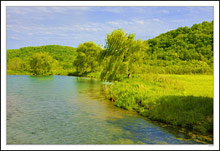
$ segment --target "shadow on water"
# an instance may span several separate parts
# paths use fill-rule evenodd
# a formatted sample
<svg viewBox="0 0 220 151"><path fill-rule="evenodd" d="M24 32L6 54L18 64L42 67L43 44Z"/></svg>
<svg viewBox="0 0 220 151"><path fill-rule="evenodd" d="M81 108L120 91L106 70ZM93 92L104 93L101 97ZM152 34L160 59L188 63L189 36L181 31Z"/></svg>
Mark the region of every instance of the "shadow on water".
<svg viewBox="0 0 220 151"><path fill-rule="evenodd" d="M194 141L183 133L178 132L178 131L179 130L166 127L161 127L161 125L144 118L145 117L139 117L125 116L121 119L116 118L107 120L108 123L121 128L123 129L122 133L120 137L125 140L132 140L134 144L200 144L200 142ZM114 140L119 140L118 136L114 135ZM123 144L125 142L118 142Z"/></svg>
<svg viewBox="0 0 220 151"><path fill-rule="evenodd" d="M163 123L167 123L175 126L171 126L166 124L159 124L164 127L168 127L168 129L172 128L173 127L177 127L181 133L186 133L190 135L195 140L211 144L213 143L213 98L208 97L196 96L166 96L162 97L157 100L157 104L161 104L153 107L148 110L147 115L150 119L158 121ZM180 127L185 127L183 128Z"/></svg>

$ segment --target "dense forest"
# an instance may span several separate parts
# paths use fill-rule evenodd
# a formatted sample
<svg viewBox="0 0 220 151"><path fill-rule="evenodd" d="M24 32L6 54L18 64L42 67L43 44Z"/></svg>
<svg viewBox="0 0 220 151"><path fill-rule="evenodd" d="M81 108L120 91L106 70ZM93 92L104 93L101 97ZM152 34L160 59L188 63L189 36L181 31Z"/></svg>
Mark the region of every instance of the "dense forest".
<svg viewBox="0 0 220 151"><path fill-rule="evenodd" d="M152 39L147 40L146 42L149 47L147 53L149 58L147 59L146 64L157 67L163 67L158 71L161 72L182 74L187 73L199 73L212 72L213 60L213 22L208 22L204 21L203 23L199 24L194 24L191 28L185 27L181 27L179 28L160 35Z"/></svg>
<svg viewBox="0 0 220 151"><path fill-rule="evenodd" d="M135 34L127 34L122 29L114 30L111 34L107 34L106 43L105 47L103 48L93 42L86 42L78 46L78 48L74 48L66 46L52 45L33 47L26 47L18 49L11 49L7 50L7 67L8 71L17 71L21 72L26 71L30 73L37 74L31 66L31 61L36 53L47 53L46 55L51 56L52 58L50 70L49 70L43 74L63 74L86 75L84 74L98 72L103 80L118 80L123 79L125 75L132 76L133 74L146 73L158 73L181 74L201 73L203 74L212 73L213 69L213 21L211 22L204 21L202 24L194 24L191 28L183 27L162 34L152 39L144 41L135 38Z"/></svg>
<svg viewBox="0 0 220 151"><path fill-rule="evenodd" d="M135 110L148 118L176 126L180 126L204 134L212 134L213 132L213 43L213 21L209 22L205 21L199 24L194 24L191 28L187 27L183 27L161 34L154 38L144 41L136 38L135 34L129 34L120 28L107 34L105 47L103 48L92 41L79 44L78 48L74 48L65 46L53 45L34 47L26 47L14 50L7 50L7 74L14 74L51 75L67 75L86 76L99 78L104 81L116 81L108 87L106 93L106 97L114 102L115 106L130 110ZM203 138L212 142L212 136Z"/></svg>

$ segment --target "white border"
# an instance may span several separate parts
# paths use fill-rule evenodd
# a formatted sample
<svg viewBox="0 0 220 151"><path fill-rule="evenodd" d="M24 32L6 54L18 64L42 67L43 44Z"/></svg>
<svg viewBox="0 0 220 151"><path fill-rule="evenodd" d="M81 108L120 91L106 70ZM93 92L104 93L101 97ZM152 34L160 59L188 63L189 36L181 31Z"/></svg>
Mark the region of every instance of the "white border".
<svg viewBox="0 0 220 151"><path fill-rule="evenodd" d="M5 2L4 0L3 4L7 6L213 6L219 4L215 1L192 1L188 2L184 1L53 1L55 2L51 1L11 1Z"/></svg>
<svg viewBox="0 0 220 151"><path fill-rule="evenodd" d="M116 150L124 150L122 149L131 150L173 150L177 149L182 150L219 150L219 88L219 28L219 1L136 1L75 1L16 1L1 1L1 124L1 150L29 150L33 149L42 150L76 150L74 149L81 150L103 150L107 149ZM6 83L6 6L214 6L214 68L214 145L6 145Z"/></svg>

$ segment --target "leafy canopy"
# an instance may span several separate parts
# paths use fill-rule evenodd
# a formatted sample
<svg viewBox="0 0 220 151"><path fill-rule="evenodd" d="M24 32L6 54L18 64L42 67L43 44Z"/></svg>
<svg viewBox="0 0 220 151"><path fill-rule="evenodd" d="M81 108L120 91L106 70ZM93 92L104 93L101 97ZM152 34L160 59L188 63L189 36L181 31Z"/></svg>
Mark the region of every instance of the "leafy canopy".
<svg viewBox="0 0 220 151"><path fill-rule="evenodd" d="M133 73L137 72L137 68L140 64L142 61L143 54L143 50L147 48L146 47L141 40L136 40L135 35L136 34L129 34L125 33L122 29L117 29L119 30L114 30L111 34L107 34L106 44L105 47L105 51L103 54L103 62L104 66L101 75L101 79L104 80L110 80L108 81L115 80L119 80L125 76L126 74L129 78Z"/></svg>
<svg viewBox="0 0 220 151"><path fill-rule="evenodd" d="M47 75L52 74L53 67L55 64L56 63L54 59L46 52L40 53L42 52L33 54L32 59L31 57L30 65L32 72L37 75Z"/></svg>
<svg viewBox="0 0 220 151"><path fill-rule="evenodd" d="M90 72L94 72L97 71L98 67L98 56L102 49L99 44L98 46L93 42L86 42L82 44L79 44L78 49L77 47L77 52L78 54L75 61L74 62L75 67L76 66L77 71L81 76L84 73Z"/></svg>

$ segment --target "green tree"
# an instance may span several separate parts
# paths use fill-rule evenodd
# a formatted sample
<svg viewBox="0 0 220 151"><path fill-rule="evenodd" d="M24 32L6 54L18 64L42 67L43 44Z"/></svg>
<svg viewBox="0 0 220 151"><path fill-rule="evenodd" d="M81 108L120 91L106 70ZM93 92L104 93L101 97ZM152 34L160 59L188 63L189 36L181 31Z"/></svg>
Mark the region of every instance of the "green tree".
<svg viewBox="0 0 220 151"><path fill-rule="evenodd" d="M39 52L41 53L37 53L33 54L33 55L30 62L30 66L33 73L37 75L49 75L53 73L53 68L56 63L57 65L57 62L52 58L53 57L48 54L50 53L44 52Z"/></svg>
<svg viewBox="0 0 220 151"><path fill-rule="evenodd" d="M136 34L129 34L125 33L122 29L117 29L119 30L114 30L111 34L107 34L107 36L105 48L104 59L103 58L104 66L101 75L101 79L104 80L119 80L127 76L129 78L130 78L132 74L137 72L139 68L138 68L143 60L143 52L146 48L146 47L141 40L136 40L135 35Z"/></svg>
<svg viewBox="0 0 220 151"><path fill-rule="evenodd" d="M94 72L98 70L99 65L98 61L98 57L102 49L99 44L98 46L93 42L86 42L82 44L79 44L78 49L77 47L77 52L78 54L75 61L74 62L75 67L76 65L76 69L79 75L83 75L81 74L89 72Z"/></svg>
<svg viewBox="0 0 220 151"><path fill-rule="evenodd" d="M23 71L28 69L28 65L21 59L17 57L13 58L9 60L8 59L7 68L8 70L19 71Z"/></svg>
<svg viewBox="0 0 220 151"><path fill-rule="evenodd" d="M71 47L67 46L53 45L48 45L44 46L40 46L32 47L34 46L19 48L21 49L8 49L7 52L7 63L8 63L13 60L10 60L14 58L19 58L24 62L26 67L21 70L22 71L30 71L29 66L33 54L42 52L46 52L50 54L53 58L53 59L58 61L59 63L60 70L74 70L75 68L72 64L72 63L75 59L77 55L76 48ZM12 64L13 66L13 63Z"/></svg>

